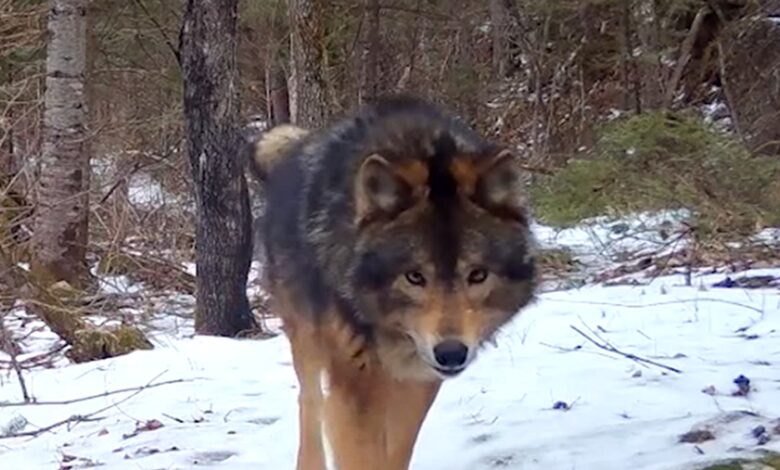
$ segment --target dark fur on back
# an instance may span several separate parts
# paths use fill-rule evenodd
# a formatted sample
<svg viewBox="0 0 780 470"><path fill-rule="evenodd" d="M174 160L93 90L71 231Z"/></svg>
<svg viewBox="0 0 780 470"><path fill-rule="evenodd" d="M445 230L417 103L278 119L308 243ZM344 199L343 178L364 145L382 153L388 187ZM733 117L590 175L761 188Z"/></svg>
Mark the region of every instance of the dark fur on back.
<svg viewBox="0 0 780 470"><path fill-rule="evenodd" d="M283 285L303 311L297 313L319 319L327 309L334 307L358 331L368 334L385 313L403 307L410 301L387 288L399 275L416 266L423 258L435 268L437 279L444 285L454 285L458 264L470 253L506 281L508 285L487 300L493 308L507 310L507 318L530 300L531 288L517 290L514 283L533 284L534 266L529 253L529 233L524 213L512 213L512 221L499 209L486 214L464 208L458 183L451 169L454 158L464 159L478 166L494 157L500 149L482 138L461 122L423 101L408 97L394 97L381 100L326 129L305 137L273 169L268 178L265 242L271 282ZM426 167L428 210L413 222L386 220L369 221L364 226L356 222L355 184L360 167L370 155L379 155L392 164L402 165L417 160Z"/></svg>

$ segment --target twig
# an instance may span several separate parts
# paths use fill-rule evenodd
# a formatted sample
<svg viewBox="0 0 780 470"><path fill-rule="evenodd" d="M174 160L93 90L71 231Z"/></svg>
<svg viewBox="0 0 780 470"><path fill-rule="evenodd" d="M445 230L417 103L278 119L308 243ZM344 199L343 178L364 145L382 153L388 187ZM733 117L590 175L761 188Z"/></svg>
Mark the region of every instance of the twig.
<svg viewBox="0 0 780 470"><path fill-rule="evenodd" d="M545 175L553 175L555 172L555 170L551 168L527 163L520 163L518 167L527 172L531 173L535 173Z"/></svg>
<svg viewBox="0 0 780 470"><path fill-rule="evenodd" d="M73 399L63 400L41 401L0 403L0 408L15 407L37 405L45 406L52 405L66 405L90 400L105 397L116 394L128 392L137 392L142 390L154 388L165 385L192 381L193 379L187 379L181 378L146 385L138 387L131 387L114 390L101 393Z"/></svg>
<svg viewBox="0 0 780 470"><path fill-rule="evenodd" d="M573 347L565 347L543 342L540 342L539 344L546 347L557 350L561 352L574 352L580 350L582 347L582 345L577 345Z"/></svg>
<svg viewBox="0 0 780 470"><path fill-rule="evenodd" d="M63 420L54 423L45 427L37 429L38 430L5 435L0 435L0 439L5 439L23 437L35 437L41 434L52 430L58 427L72 423L92 421L98 420L103 418L93 418L92 416L106 410L100 410L86 415L73 415Z"/></svg>
<svg viewBox="0 0 780 470"><path fill-rule="evenodd" d="M10 361L13 368L17 376L21 389L24 402L23 404L30 404L31 400L22 371L14 351L10 356Z"/></svg>
<svg viewBox="0 0 780 470"><path fill-rule="evenodd" d="M57 345L50 350L46 352L35 355L18 362L19 366L23 369L28 370L46 364L50 363L53 357L64 349L68 347L67 343L61 342L63 343ZM8 360L0 360L0 368L5 367L12 366L12 361ZM34 329L31 334L36 331Z"/></svg>
<svg viewBox="0 0 780 470"><path fill-rule="evenodd" d="M641 305L623 304L594 301L579 301L562 299L546 298L544 302L554 302L580 304L603 306L637 309L649 308L654 307L687 303L709 302L720 303L739 307L747 309L763 315L764 311L755 307L728 300L708 298L684 299L645 304Z"/></svg>
<svg viewBox="0 0 780 470"><path fill-rule="evenodd" d="M20 364L17 358L18 354L21 352L21 348L15 339L12 332L5 327L4 319L4 315L0 317L0 351L6 351L10 358L9 362L15 373L18 379L22 394L23 399L25 403L29 403L31 400L26 384ZM3 264L8 261L3 253ZM9 283L15 288L13 280ZM11 304L16 300L12 298Z"/></svg>
<svg viewBox="0 0 780 470"><path fill-rule="evenodd" d="M669 366L647 359L638 356L630 353L626 353L619 350L602 338L598 338L604 342L601 343L582 331L574 325L570 325L571 328L600 349L620 355L641 364L651 365L680 374L682 373L682 371L673 367Z"/></svg>
<svg viewBox="0 0 780 470"><path fill-rule="evenodd" d="M718 54L719 73L721 84L725 99L730 115L735 132L736 132L743 144L747 145L747 140L740 124L740 118L739 118L735 100L731 92L730 84L727 75L727 69L725 59L725 54L722 42L719 38L716 43Z"/></svg>
<svg viewBox="0 0 780 470"><path fill-rule="evenodd" d="M162 37L164 41L167 46L171 51L178 64L181 64L181 54L179 48L175 46L171 40L166 33L165 30L155 16L151 14L149 10L144 3L140 0L135 0L135 2L142 10L147 17L153 24L156 28Z"/></svg>
<svg viewBox="0 0 780 470"><path fill-rule="evenodd" d="M147 389L168 383L182 382L188 379L178 379L171 381L154 384L153 382L167 372L167 370L158 374L154 377L145 385L131 389L126 389L123 391L130 391L134 390L134 392L118 401L90 413L83 415L73 415L67 418L36 430L2 436L0 436L0 439L16 438L21 437L35 437L41 434L52 430L58 427L72 423L91 421L102 418L92 418L95 416L131 399ZM88 399L107 395L112 392L85 398ZM69 402L81 401L77 399Z"/></svg>
<svg viewBox="0 0 780 470"><path fill-rule="evenodd" d="M181 419L166 413L162 413L162 415L178 423L183 424L185 421Z"/></svg>

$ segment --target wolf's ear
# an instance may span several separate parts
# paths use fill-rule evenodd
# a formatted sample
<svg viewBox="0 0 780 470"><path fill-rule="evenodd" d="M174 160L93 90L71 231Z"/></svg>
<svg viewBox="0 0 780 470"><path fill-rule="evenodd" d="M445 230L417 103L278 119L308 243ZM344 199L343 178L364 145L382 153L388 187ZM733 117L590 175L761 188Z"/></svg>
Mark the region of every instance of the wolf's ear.
<svg viewBox="0 0 780 470"><path fill-rule="evenodd" d="M511 151L505 149L496 153L479 172L472 197L475 203L494 215L503 218L526 224L528 215L520 170Z"/></svg>
<svg viewBox="0 0 780 470"><path fill-rule="evenodd" d="M355 189L355 202L357 224L380 217L392 218L414 205L422 196L424 182L422 172L424 168L418 161L406 167L399 167L392 164L379 155L373 154L363 162L358 172Z"/></svg>

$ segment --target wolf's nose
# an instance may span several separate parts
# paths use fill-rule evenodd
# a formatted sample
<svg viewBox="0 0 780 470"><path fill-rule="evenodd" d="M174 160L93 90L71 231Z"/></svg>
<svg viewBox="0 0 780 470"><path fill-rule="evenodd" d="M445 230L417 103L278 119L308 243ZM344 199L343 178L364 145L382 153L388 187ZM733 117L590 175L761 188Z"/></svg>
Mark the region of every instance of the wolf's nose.
<svg viewBox="0 0 780 470"><path fill-rule="evenodd" d="M439 343L433 348L434 356L438 364L445 368L458 368L464 365L466 362L468 354L468 347L461 341L453 339L448 339Z"/></svg>

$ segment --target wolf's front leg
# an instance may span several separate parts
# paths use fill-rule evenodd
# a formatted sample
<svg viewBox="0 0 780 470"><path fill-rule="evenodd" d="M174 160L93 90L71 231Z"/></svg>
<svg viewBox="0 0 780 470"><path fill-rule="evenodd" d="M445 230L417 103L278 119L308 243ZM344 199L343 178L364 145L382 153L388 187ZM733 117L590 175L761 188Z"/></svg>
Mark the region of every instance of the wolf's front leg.
<svg viewBox="0 0 780 470"><path fill-rule="evenodd" d="M321 371L321 388L323 401L321 435L326 470L358 470L371 469L396 470L387 466L387 435L385 423L385 400L382 377L375 370L357 369L338 364Z"/></svg>
<svg viewBox="0 0 780 470"><path fill-rule="evenodd" d="M410 381L393 381L387 389L389 394L386 409L386 422L388 438L388 468L403 470L407 470L409 465L418 435L429 409L433 403L441 385L441 381L426 382Z"/></svg>
<svg viewBox="0 0 780 470"><path fill-rule="evenodd" d="M421 425L438 391L440 382L398 381L382 368L356 370L352 368L343 368L338 365L322 372L323 421L322 434L323 450L327 470L359 470L370 469L393 470L407 470Z"/></svg>

